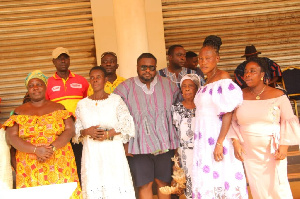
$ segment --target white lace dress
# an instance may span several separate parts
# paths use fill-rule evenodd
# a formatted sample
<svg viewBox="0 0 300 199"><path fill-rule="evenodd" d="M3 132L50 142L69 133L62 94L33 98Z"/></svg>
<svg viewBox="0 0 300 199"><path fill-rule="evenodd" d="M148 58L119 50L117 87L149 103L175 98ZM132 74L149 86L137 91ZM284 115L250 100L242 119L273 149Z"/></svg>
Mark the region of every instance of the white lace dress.
<svg viewBox="0 0 300 199"><path fill-rule="evenodd" d="M135 129L133 119L130 114L127 107L121 98L121 97L115 94L110 94L107 99L95 101L88 98L85 98L79 101L75 112L76 116L76 121L75 125L76 129L76 135L73 139L73 142L82 141L83 145L81 171L82 189L83 197L91 199L115 199L119 198L128 199L135 199L135 194L128 163L125 154L123 143L127 143L129 138L134 136ZM114 137L113 141L96 141L88 137L84 137L83 140L78 140L80 135L80 130L89 128L89 127L99 125L108 129L114 128L116 132L120 132L121 134Z"/></svg>

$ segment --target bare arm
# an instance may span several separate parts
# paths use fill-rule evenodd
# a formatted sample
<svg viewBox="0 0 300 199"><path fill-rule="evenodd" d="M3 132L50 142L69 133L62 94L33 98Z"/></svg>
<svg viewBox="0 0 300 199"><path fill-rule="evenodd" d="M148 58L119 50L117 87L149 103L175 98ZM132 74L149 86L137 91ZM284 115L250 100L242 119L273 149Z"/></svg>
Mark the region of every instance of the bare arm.
<svg viewBox="0 0 300 199"><path fill-rule="evenodd" d="M221 161L223 158L223 142L228 132L231 122L232 116L232 112L231 112L224 114L222 118L222 124L219 136L215 147L214 154L214 159L217 161Z"/></svg>
<svg viewBox="0 0 300 199"><path fill-rule="evenodd" d="M7 127L6 130L6 139L7 143L11 145L16 149L23 152L28 153L34 153L35 147L36 146L32 144L28 142L27 142L20 138L18 134L19 130L19 125L15 123L12 127Z"/></svg>
<svg viewBox="0 0 300 199"><path fill-rule="evenodd" d="M6 137L7 143L11 145L16 149L22 152L36 154L39 159L39 161L44 161L49 158L50 158L53 153L52 148L49 146L36 146L28 142L27 142L20 138L18 134L19 130L19 125L17 124L15 124L11 127L7 127L6 132Z"/></svg>
<svg viewBox="0 0 300 199"><path fill-rule="evenodd" d="M64 120L65 127L65 130L63 131L61 135L59 135L57 139L53 142L50 144L52 145L57 149L64 147L70 141L73 136L75 136L75 129L74 122L72 117L70 117Z"/></svg>

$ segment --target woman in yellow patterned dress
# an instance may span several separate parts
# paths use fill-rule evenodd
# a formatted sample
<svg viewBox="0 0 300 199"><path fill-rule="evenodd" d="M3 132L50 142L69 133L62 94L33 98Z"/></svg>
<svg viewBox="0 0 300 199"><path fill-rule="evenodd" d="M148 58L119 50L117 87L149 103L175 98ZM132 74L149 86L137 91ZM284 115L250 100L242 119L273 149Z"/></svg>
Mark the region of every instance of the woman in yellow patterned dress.
<svg viewBox="0 0 300 199"><path fill-rule="evenodd" d="M75 134L74 119L71 113L64 109L63 105L50 101L46 100L45 97L47 78L39 71L34 71L27 76L25 82L31 101L20 106L15 109L14 114L3 124L6 128L6 138L9 144L13 146L17 150L16 155L17 166L16 171L16 187L21 188L63 183L74 182L78 183L76 190L72 193L72 198L81 198L81 189L79 184L75 160L72 148L70 144L70 140Z"/></svg>

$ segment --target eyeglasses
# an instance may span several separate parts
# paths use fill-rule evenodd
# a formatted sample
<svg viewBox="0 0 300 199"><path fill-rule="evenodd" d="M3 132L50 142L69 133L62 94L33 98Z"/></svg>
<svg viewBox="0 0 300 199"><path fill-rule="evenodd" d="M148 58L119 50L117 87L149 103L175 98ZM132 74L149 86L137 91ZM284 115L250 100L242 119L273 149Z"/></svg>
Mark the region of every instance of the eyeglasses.
<svg viewBox="0 0 300 199"><path fill-rule="evenodd" d="M155 71L156 70L156 66L151 65L147 66L149 65L141 65L140 67L141 71L146 71L148 67L150 71Z"/></svg>
<svg viewBox="0 0 300 199"><path fill-rule="evenodd" d="M116 53L108 51L106 52L104 52L101 56L102 59L105 55L109 54L115 56L117 59L117 57Z"/></svg>

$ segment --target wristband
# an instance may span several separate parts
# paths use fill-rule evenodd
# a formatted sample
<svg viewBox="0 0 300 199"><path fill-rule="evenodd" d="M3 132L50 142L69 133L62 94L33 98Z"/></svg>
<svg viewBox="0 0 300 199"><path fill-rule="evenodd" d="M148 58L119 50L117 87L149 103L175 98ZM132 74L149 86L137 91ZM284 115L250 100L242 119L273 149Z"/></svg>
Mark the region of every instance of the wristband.
<svg viewBox="0 0 300 199"><path fill-rule="evenodd" d="M50 146L51 146L53 151L55 152L56 151L56 147L54 145L50 144Z"/></svg>

